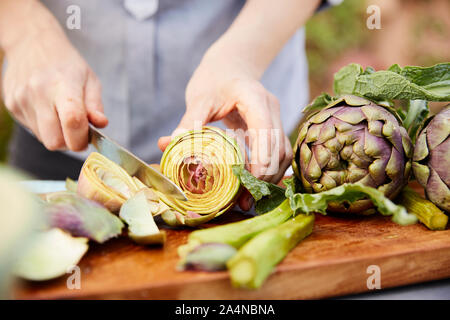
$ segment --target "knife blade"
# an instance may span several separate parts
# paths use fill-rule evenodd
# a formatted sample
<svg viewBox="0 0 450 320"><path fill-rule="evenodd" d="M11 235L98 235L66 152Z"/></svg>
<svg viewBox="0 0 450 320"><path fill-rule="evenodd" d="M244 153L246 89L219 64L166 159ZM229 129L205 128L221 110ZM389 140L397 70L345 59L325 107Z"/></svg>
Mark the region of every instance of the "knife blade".
<svg viewBox="0 0 450 320"><path fill-rule="evenodd" d="M149 166L143 161L105 135L89 123L89 141L98 151L98 152L119 165L129 174L138 178L146 185L150 185L159 191L174 198L182 200L187 200L186 196L180 188L169 179L157 170Z"/></svg>

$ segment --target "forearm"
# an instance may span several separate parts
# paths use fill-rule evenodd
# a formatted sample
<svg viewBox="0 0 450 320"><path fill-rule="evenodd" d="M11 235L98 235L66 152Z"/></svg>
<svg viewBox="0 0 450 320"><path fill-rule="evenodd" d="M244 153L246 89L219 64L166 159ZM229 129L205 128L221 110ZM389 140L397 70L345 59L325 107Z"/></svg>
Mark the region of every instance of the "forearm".
<svg viewBox="0 0 450 320"><path fill-rule="evenodd" d="M51 32L64 39L64 33L57 21L49 11L38 0L0 0L0 48L4 50L8 54L9 49L19 42L30 36L37 36L42 35L43 32Z"/></svg>
<svg viewBox="0 0 450 320"><path fill-rule="evenodd" d="M285 0L281 1L265 0L248 0L238 16L228 30L216 42L210 49L207 54L211 54L215 55L219 52L229 59L234 59L234 62L245 72L252 75L256 78L260 78L268 66L289 39L307 20L314 12L317 8L320 2L319 0Z"/></svg>

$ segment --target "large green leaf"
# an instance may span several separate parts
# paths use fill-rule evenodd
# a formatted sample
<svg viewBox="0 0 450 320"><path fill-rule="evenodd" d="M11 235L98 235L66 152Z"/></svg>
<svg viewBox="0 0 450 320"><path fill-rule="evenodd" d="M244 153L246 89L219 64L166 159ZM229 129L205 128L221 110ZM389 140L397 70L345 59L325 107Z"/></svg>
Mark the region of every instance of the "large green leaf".
<svg viewBox="0 0 450 320"><path fill-rule="evenodd" d="M334 83L334 90L337 95L350 94L361 96L376 101L382 101L395 99L412 100L441 101L450 101L450 63L443 63L430 67L421 67L409 66L402 68L397 65L391 66L388 70L374 71L369 67L365 72L359 64L351 64L341 69L335 74Z"/></svg>
<svg viewBox="0 0 450 320"><path fill-rule="evenodd" d="M381 192L373 188L359 184L344 184L332 189L318 193L313 194L303 193L293 193L295 180L293 179L285 182L287 185L287 192L286 196L289 198L291 209L296 213L309 213L318 212L326 215L326 210L330 202L347 202L351 203L366 198L370 199L381 214L388 216L392 216L392 220L397 223L403 225L409 225L417 222L417 218L413 215L408 213L404 207L397 205L390 200Z"/></svg>
<svg viewBox="0 0 450 320"><path fill-rule="evenodd" d="M255 209L256 213L261 214L268 212L275 208L285 200L285 190L278 186L258 179L249 172L241 165L234 165L232 169L234 174L239 178L241 184L248 190L255 200Z"/></svg>

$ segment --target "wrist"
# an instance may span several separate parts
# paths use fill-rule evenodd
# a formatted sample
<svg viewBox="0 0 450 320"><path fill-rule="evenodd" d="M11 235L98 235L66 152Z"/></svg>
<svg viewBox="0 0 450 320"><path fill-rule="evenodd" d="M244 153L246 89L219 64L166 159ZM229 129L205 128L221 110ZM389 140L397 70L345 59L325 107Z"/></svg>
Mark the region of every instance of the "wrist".
<svg viewBox="0 0 450 320"><path fill-rule="evenodd" d="M220 69L234 77L245 78L259 80L264 72L265 68L257 63L246 54L246 51L251 49L246 48L235 43L231 44L230 42L220 39L208 49L203 58L201 64L212 65L214 70Z"/></svg>

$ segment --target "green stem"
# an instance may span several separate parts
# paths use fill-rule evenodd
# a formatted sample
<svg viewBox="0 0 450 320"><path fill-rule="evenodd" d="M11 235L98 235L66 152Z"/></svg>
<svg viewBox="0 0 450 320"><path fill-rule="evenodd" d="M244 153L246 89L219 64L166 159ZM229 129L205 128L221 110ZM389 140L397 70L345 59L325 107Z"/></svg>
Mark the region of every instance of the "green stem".
<svg viewBox="0 0 450 320"><path fill-rule="evenodd" d="M444 230L448 222L448 216L443 213L440 209L431 202L423 198L417 193L409 187L403 188L403 190L399 198L399 203L405 207L407 211L416 215L419 220L431 230Z"/></svg>
<svg viewBox="0 0 450 320"><path fill-rule="evenodd" d="M236 287L242 287L254 289L259 288L270 274L275 266L303 239L309 235L313 231L314 218L314 214L309 215L301 214L277 226L263 232L259 234L246 243L227 263L231 278L232 284Z"/></svg>
<svg viewBox="0 0 450 320"><path fill-rule="evenodd" d="M293 213L289 204L289 200L286 200L277 207L271 211L265 214L241 221L216 227L195 231L190 234L188 240L200 243L208 243L212 242L219 243L224 243L232 246L238 248L250 239L259 233L265 230L276 226L282 223L291 217Z"/></svg>

